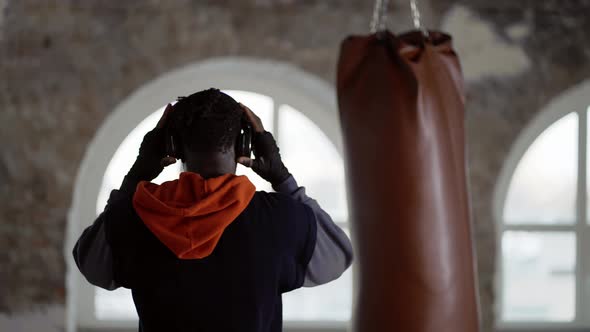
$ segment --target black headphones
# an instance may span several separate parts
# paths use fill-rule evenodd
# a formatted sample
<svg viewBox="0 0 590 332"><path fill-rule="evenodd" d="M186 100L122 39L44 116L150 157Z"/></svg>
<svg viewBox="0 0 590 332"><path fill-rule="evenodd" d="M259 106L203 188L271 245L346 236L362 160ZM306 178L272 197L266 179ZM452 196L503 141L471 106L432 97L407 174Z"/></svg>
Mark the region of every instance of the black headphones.
<svg viewBox="0 0 590 332"><path fill-rule="evenodd" d="M240 157L246 157L251 158L252 148L252 143L253 129L244 112L244 114L241 119L240 133L237 138L237 141L235 145L236 151L235 150L236 159Z"/></svg>

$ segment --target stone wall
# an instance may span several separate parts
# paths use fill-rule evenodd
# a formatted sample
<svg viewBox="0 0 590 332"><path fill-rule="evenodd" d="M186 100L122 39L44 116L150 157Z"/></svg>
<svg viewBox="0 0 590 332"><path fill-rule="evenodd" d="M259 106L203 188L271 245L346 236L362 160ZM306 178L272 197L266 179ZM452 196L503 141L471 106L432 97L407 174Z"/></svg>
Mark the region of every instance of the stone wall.
<svg viewBox="0 0 590 332"><path fill-rule="evenodd" d="M334 82L339 43L349 33L366 33L371 15L372 1L351 0L307 1L283 0L166 1L48 0L0 0L0 141L4 144L0 154L0 314L0 330L26 329L26 317L34 316L36 321L48 320L48 330L65 303L65 259L63 255L64 233L76 172L86 147L100 124L116 105L141 85L174 68L218 56L247 56L288 62L329 82ZM590 28L590 2L582 0L556 1L461 0L438 0L431 3L421 1L425 19L429 26L442 28L452 33L464 66L468 92L467 116L472 194L484 330L492 330L494 297L493 283L496 240L492 212L492 196L497 177L511 144L528 121L554 96L590 77L590 44L586 35ZM411 26L408 5L405 1L395 1L391 8L389 28L398 32Z"/></svg>

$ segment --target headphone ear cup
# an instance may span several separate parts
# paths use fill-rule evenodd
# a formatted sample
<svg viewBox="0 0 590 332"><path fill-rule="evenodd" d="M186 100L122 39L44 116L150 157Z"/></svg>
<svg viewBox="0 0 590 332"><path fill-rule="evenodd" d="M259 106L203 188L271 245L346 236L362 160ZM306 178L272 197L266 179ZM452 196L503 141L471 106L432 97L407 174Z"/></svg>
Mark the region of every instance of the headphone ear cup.
<svg viewBox="0 0 590 332"><path fill-rule="evenodd" d="M248 124L244 129L244 154L246 157L251 158L252 156L252 127Z"/></svg>
<svg viewBox="0 0 590 332"><path fill-rule="evenodd" d="M242 123L242 127L240 128L240 132L238 135L236 143L236 158L242 157L246 157L251 158L252 142L252 128L246 123Z"/></svg>

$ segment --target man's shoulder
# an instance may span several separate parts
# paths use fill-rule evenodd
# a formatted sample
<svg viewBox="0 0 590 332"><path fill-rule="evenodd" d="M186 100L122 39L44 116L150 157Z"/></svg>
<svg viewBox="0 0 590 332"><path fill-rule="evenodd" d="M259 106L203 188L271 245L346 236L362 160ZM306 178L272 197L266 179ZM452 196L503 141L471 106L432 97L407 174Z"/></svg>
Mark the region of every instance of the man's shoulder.
<svg viewBox="0 0 590 332"><path fill-rule="evenodd" d="M308 213L308 208L306 205L287 194L275 192L257 191L252 201L255 208L260 209L267 209L279 214L288 214L300 218Z"/></svg>
<svg viewBox="0 0 590 332"><path fill-rule="evenodd" d="M265 225L265 228L274 230L276 237L281 239L282 246L286 248L300 248L302 244L310 242L310 236L315 236L316 226L316 221L314 213L310 207L287 194L275 192L268 192L260 191L255 194L253 201L253 213L248 217L258 219L260 216L260 221L264 220L271 223L259 223ZM271 227L266 228L269 224Z"/></svg>

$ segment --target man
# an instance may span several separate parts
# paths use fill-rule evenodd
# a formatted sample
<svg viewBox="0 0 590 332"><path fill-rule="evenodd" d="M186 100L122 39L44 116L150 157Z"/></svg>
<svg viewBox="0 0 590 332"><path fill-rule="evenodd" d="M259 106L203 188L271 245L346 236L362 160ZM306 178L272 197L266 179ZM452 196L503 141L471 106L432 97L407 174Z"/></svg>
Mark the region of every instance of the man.
<svg viewBox="0 0 590 332"><path fill-rule="evenodd" d="M157 127L145 135L136 161L126 176L119 190L113 190L103 213L82 234L73 251L77 266L90 283L111 290L121 287L130 288L139 317L139 331L235 331L270 332L282 330L282 309L281 294L305 286L316 286L338 278L351 265L352 255L350 241L344 233L294 179L283 163L273 136L265 131L259 118L249 109L218 90L208 89L180 99L172 108L169 104ZM167 153L166 143L170 133L174 138L176 156L182 160L187 171L181 173L179 179L158 185L150 183L165 166L177 161ZM253 144L256 159L236 155L236 144L244 115L254 130ZM277 193L257 192L246 176L235 176L236 161L252 169L271 184Z"/></svg>

